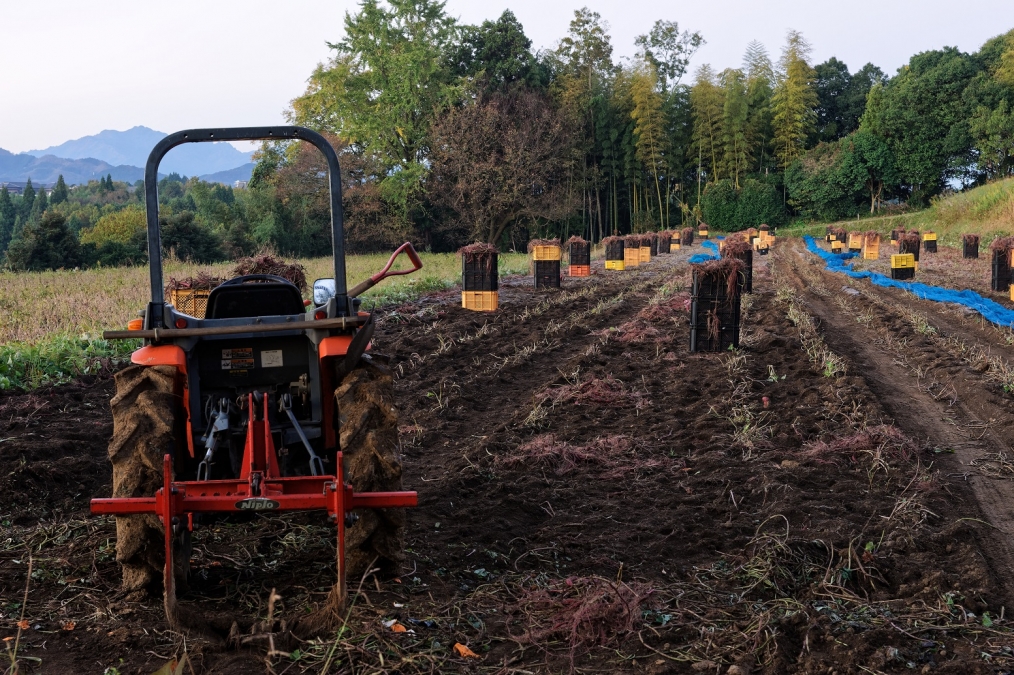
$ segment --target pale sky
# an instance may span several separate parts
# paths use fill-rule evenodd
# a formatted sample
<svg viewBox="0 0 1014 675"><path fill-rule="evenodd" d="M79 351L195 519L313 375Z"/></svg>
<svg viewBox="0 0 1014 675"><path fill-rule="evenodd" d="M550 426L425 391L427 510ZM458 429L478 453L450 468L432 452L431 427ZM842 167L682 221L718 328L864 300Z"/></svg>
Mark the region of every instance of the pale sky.
<svg viewBox="0 0 1014 675"><path fill-rule="evenodd" d="M140 124L165 132L195 127L281 124L289 101L301 93L314 66L330 56L325 42L341 40L344 14L359 4L351 0L186 0L156 3L149 0L49 1L41 5L15 0L2 0L0 14L0 148L15 152L46 147L106 129L124 130ZM616 56L633 56L635 36L647 32L656 19L676 20L681 27L701 31L709 44L700 50L690 69L707 62L719 70L739 66L748 41L759 39L776 61L787 29L799 29L812 45L815 64L835 55L854 70L871 61L891 75L915 53L948 45L974 52L987 39L1014 28L1014 0L882 0L864 3L820 0L721 0L686 2L647 0L447 0L447 12L468 24L496 18L507 7L514 11L536 47L551 48L565 33L574 10L586 4L609 22Z"/></svg>

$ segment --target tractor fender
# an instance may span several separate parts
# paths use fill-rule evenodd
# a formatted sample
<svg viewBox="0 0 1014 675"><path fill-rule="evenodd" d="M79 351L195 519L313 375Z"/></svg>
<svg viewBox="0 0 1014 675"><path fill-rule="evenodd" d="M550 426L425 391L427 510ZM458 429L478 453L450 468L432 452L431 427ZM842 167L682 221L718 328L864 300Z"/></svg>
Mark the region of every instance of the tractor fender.
<svg viewBox="0 0 1014 675"><path fill-rule="evenodd" d="M182 389L183 407L186 418L186 432L188 451L191 458L195 457L195 450L193 446L193 438L187 372L186 355L183 349L176 345L145 345L131 354L131 362L138 365L147 366L168 365L176 367L182 377Z"/></svg>

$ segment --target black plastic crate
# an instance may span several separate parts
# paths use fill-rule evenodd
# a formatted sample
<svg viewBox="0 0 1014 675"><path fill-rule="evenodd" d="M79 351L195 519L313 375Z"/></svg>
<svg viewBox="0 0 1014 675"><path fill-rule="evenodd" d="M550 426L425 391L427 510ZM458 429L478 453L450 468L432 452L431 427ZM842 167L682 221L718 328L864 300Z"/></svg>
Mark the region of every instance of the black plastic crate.
<svg viewBox="0 0 1014 675"><path fill-rule="evenodd" d="M606 260L611 260L620 261L624 260L624 242L621 238L610 242L606 245Z"/></svg>
<svg viewBox="0 0 1014 675"><path fill-rule="evenodd" d="M979 242L971 243L963 240L962 247L962 254L964 259L978 259L979 255Z"/></svg>
<svg viewBox="0 0 1014 675"><path fill-rule="evenodd" d="M570 244L569 259L570 265L586 266L590 266L591 246L589 242L575 242ZM621 247L620 259L622 259L622 249Z"/></svg>
<svg viewBox="0 0 1014 675"><path fill-rule="evenodd" d="M740 300L741 296L737 293L731 303L724 300L693 297L691 303L690 352L711 352L722 351L739 346L741 310Z"/></svg>
<svg viewBox="0 0 1014 675"><path fill-rule="evenodd" d="M743 283L742 272L740 276L740 282L735 286L731 295L729 294L728 281L724 278L720 278L714 275L702 275L695 269L692 275L692 285L691 296L730 302L734 300L738 301L738 297L742 289Z"/></svg>
<svg viewBox="0 0 1014 675"><path fill-rule="evenodd" d="M561 284L561 264L559 260L551 261L534 261L535 273L535 288L560 288Z"/></svg>
<svg viewBox="0 0 1014 675"><path fill-rule="evenodd" d="M741 284L745 292L752 293L752 273L753 253L753 249L748 249L731 257L744 261L744 268L741 277Z"/></svg>
<svg viewBox="0 0 1014 675"><path fill-rule="evenodd" d="M470 259L466 256L462 255L462 279L464 291L498 291L498 257L496 253L493 253Z"/></svg>
<svg viewBox="0 0 1014 675"><path fill-rule="evenodd" d="M937 244L937 240L929 240L924 242L924 248L925 252L930 253L938 253Z"/></svg>
<svg viewBox="0 0 1014 675"><path fill-rule="evenodd" d="M910 280L914 279L915 273L915 267L907 267L905 268L891 268L891 278L897 280Z"/></svg>
<svg viewBox="0 0 1014 675"><path fill-rule="evenodd" d="M1011 274L1009 260L1010 253L1006 250L994 250L992 260L991 290L998 292L1008 292L1011 281Z"/></svg>
<svg viewBox="0 0 1014 675"><path fill-rule="evenodd" d="M658 237L653 234L649 234L648 237L651 257L655 257L659 254L658 243Z"/></svg>
<svg viewBox="0 0 1014 675"><path fill-rule="evenodd" d="M918 241L914 243L908 242L910 241L901 240L898 245L899 245L899 254L912 254L916 262L918 263L921 246L921 242Z"/></svg>

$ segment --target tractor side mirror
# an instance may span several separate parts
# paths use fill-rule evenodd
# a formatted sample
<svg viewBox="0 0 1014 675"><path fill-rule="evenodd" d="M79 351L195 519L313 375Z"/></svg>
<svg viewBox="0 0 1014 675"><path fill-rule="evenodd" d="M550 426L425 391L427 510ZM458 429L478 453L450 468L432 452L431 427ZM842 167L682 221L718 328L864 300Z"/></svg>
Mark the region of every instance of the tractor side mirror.
<svg viewBox="0 0 1014 675"><path fill-rule="evenodd" d="M336 295L336 287L334 278L322 278L314 281L313 288L313 300L315 305L320 306L325 304Z"/></svg>

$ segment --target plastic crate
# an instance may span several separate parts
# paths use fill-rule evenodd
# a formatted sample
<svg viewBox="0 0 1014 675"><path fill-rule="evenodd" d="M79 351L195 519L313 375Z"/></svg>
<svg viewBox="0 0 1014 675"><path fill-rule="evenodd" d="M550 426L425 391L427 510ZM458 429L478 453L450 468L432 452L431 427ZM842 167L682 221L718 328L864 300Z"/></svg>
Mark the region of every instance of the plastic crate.
<svg viewBox="0 0 1014 675"><path fill-rule="evenodd" d="M923 245L925 252L930 253L938 253L938 243L936 239L931 240L925 240Z"/></svg>
<svg viewBox="0 0 1014 675"><path fill-rule="evenodd" d="M464 291L498 291L498 257L496 253L492 253L472 259L467 259L462 255L462 287Z"/></svg>
<svg viewBox="0 0 1014 675"><path fill-rule="evenodd" d="M579 265L569 264L568 276L575 277L589 277L591 274L591 269L590 265Z"/></svg>
<svg viewBox="0 0 1014 675"><path fill-rule="evenodd" d="M862 253L863 259L868 260L875 260L879 259L879 243L875 244L868 244L863 247Z"/></svg>
<svg viewBox="0 0 1014 675"><path fill-rule="evenodd" d="M698 230L697 235L699 238L704 239L708 239L709 237L709 231L707 230Z"/></svg>
<svg viewBox="0 0 1014 675"><path fill-rule="evenodd" d="M591 254L591 246L589 242L575 242L570 244L569 255L569 262L571 266L590 266Z"/></svg>
<svg viewBox="0 0 1014 675"><path fill-rule="evenodd" d="M962 244L962 254L964 259L978 259L979 255L979 247L978 242L973 244L963 241Z"/></svg>
<svg viewBox="0 0 1014 675"><path fill-rule="evenodd" d="M850 251L861 251L863 242L862 235L852 234L848 234L848 247Z"/></svg>
<svg viewBox="0 0 1014 675"><path fill-rule="evenodd" d="M561 266L559 260L539 260L535 262L534 276L536 288L560 288L561 284Z"/></svg>
<svg viewBox="0 0 1014 675"><path fill-rule="evenodd" d="M640 248L624 248L624 259L623 261L626 267L637 267L640 263Z"/></svg>
<svg viewBox="0 0 1014 675"><path fill-rule="evenodd" d="M914 269L916 265L915 257L911 254L891 254L891 269L903 269L910 268Z"/></svg>
<svg viewBox="0 0 1014 675"><path fill-rule="evenodd" d="M462 291L462 308L474 311L496 311L498 308L498 291Z"/></svg>
<svg viewBox="0 0 1014 675"><path fill-rule="evenodd" d="M560 246L550 245L537 245L533 247L532 254L532 259L535 261L558 261L562 259L562 250Z"/></svg>
<svg viewBox="0 0 1014 675"><path fill-rule="evenodd" d="M639 253L639 262L646 263L651 261L652 255L650 246L642 246L638 249Z"/></svg>
<svg viewBox="0 0 1014 675"><path fill-rule="evenodd" d="M831 248L832 252L841 252L843 248L843 243L836 240L832 240L831 244Z"/></svg>
<svg viewBox="0 0 1014 675"><path fill-rule="evenodd" d="M673 239L670 243L670 253L671 253L681 250L681 244L679 240Z"/></svg>
<svg viewBox="0 0 1014 675"><path fill-rule="evenodd" d="M914 279L916 270L914 266L913 267L899 268L891 268L891 278L897 280L909 280Z"/></svg>
<svg viewBox="0 0 1014 675"><path fill-rule="evenodd" d="M205 318L208 299L210 295L210 289L174 289L169 291L169 303L173 305L178 312L200 319Z"/></svg>
<svg viewBox="0 0 1014 675"><path fill-rule="evenodd" d="M991 289L996 292L1004 292L1008 291L1011 281L1010 260L1010 255L1008 251L1002 250L994 250L992 262Z"/></svg>
<svg viewBox="0 0 1014 675"><path fill-rule="evenodd" d="M624 271L625 269L625 264L623 260L605 260L605 270Z"/></svg>

